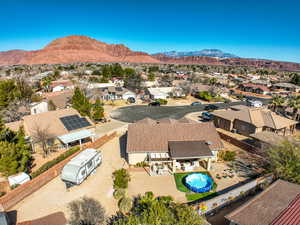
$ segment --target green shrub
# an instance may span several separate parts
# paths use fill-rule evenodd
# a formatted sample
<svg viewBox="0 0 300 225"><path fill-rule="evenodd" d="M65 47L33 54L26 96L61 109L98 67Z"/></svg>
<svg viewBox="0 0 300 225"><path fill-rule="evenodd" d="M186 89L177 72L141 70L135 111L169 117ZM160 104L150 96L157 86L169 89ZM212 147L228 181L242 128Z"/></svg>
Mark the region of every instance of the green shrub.
<svg viewBox="0 0 300 225"><path fill-rule="evenodd" d="M157 99L156 102L158 102L162 105L165 105L169 102L167 100L163 99Z"/></svg>
<svg viewBox="0 0 300 225"><path fill-rule="evenodd" d="M149 164L148 163L143 161L144 162L139 162L134 166L137 167L149 167Z"/></svg>
<svg viewBox="0 0 300 225"><path fill-rule="evenodd" d="M130 176L127 170L123 168L124 169L120 169L113 172L114 183L114 187L115 189L119 189L121 188L126 189L128 187L128 183L130 180Z"/></svg>
<svg viewBox="0 0 300 225"><path fill-rule="evenodd" d="M7 192L0 192L0 197L4 196L6 193Z"/></svg>
<svg viewBox="0 0 300 225"><path fill-rule="evenodd" d="M208 91L200 91L199 93L195 95L195 97L206 101L211 101L213 97Z"/></svg>
<svg viewBox="0 0 300 225"><path fill-rule="evenodd" d="M21 185L19 184L15 184L11 186L11 188L12 190L18 187L19 186Z"/></svg>
<svg viewBox="0 0 300 225"><path fill-rule="evenodd" d="M219 156L222 160L227 161L233 161L235 158L236 157L236 153L231 151L221 151L219 154Z"/></svg>
<svg viewBox="0 0 300 225"><path fill-rule="evenodd" d="M119 200L125 197L125 189L116 189L113 194L114 198L117 200Z"/></svg>
<svg viewBox="0 0 300 225"><path fill-rule="evenodd" d="M73 154L80 150L80 148L78 147L74 147L72 148L71 148L53 160L50 161L42 165L39 169L32 173L31 172L31 177L34 178L46 171L55 165L67 158Z"/></svg>
<svg viewBox="0 0 300 225"><path fill-rule="evenodd" d="M125 197L124 197L119 201L118 205L119 209L122 213L127 214L131 209L133 204L131 198Z"/></svg>

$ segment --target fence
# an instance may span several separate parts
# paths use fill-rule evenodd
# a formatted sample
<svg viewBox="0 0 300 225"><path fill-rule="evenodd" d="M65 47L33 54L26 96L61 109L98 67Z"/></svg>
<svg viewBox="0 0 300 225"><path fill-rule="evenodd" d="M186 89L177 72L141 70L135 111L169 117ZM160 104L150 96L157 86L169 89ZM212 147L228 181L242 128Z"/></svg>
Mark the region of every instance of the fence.
<svg viewBox="0 0 300 225"><path fill-rule="evenodd" d="M22 185L21 185L5 195L0 198L0 203L4 209L4 210L8 210L9 209L28 196L32 194L46 184L59 175L64 165L77 155L83 150L87 148L98 148L114 138L118 134L115 132L109 135L105 135L91 143L89 143L83 146L82 150L79 151L70 156L66 159L57 164L38 176Z"/></svg>
<svg viewBox="0 0 300 225"><path fill-rule="evenodd" d="M213 211L223 207L247 195L247 193L248 193L253 190L257 187L263 184L270 184L273 180L273 175L271 174L256 179L249 182L238 187L218 196L206 201L198 202L191 203L191 205L199 207L198 208L199 215L200 214L207 214Z"/></svg>
<svg viewBox="0 0 300 225"><path fill-rule="evenodd" d="M250 153L259 155L263 155L263 152L258 148L254 146L242 141L237 139L222 132L218 131L219 136L225 141L230 143L231 144L236 146Z"/></svg>

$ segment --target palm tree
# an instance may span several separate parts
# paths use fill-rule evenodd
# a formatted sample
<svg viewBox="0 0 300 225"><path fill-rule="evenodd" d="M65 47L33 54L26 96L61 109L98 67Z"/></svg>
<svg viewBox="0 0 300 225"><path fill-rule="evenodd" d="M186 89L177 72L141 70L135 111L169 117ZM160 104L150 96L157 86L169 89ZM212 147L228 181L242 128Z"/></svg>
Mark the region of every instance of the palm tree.
<svg viewBox="0 0 300 225"><path fill-rule="evenodd" d="M282 107L285 102L285 100L282 96L276 95L272 98L272 104L271 102L274 111L276 112L279 107Z"/></svg>
<svg viewBox="0 0 300 225"><path fill-rule="evenodd" d="M288 106L292 108L293 110L293 119L296 120L297 118L298 111L300 108L300 96L292 96L288 101Z"/></svg>

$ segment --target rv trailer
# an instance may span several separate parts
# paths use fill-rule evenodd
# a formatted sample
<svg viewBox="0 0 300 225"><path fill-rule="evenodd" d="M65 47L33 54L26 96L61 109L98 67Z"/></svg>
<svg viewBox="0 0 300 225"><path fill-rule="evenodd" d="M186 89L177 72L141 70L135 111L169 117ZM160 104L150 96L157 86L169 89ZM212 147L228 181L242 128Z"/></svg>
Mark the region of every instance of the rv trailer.
<svg viewBox="0 0 300 225"><path fill-rule="evenodd" d="M102 156L100 152L98 152L94 149L86 149L80 153L75 157L68 162L63 168L62 172L61 173L61 177L62 181L64 181L67 187L68 188L74 185L78 185L82 183L88 176L92 171L93 171L101 164L102 160Z"/></svg>

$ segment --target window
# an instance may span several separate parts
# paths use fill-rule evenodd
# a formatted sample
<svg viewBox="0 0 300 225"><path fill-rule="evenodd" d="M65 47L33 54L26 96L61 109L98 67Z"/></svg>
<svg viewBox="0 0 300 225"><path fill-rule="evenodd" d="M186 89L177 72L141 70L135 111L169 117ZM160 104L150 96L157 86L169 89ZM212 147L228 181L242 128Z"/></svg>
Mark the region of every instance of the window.
<svg viewBox="0 0 300 225"><path fill-rule="evenodd" d="M92 159L89 163L88 161L87 167L90 168L92 167L93 163Z"/></svg>
<svg viewBox="0 0 300 225"><path fill-rule="evenodd" d="M81 175L84 176L86 172L85 170L82 170Z"/></svg>

